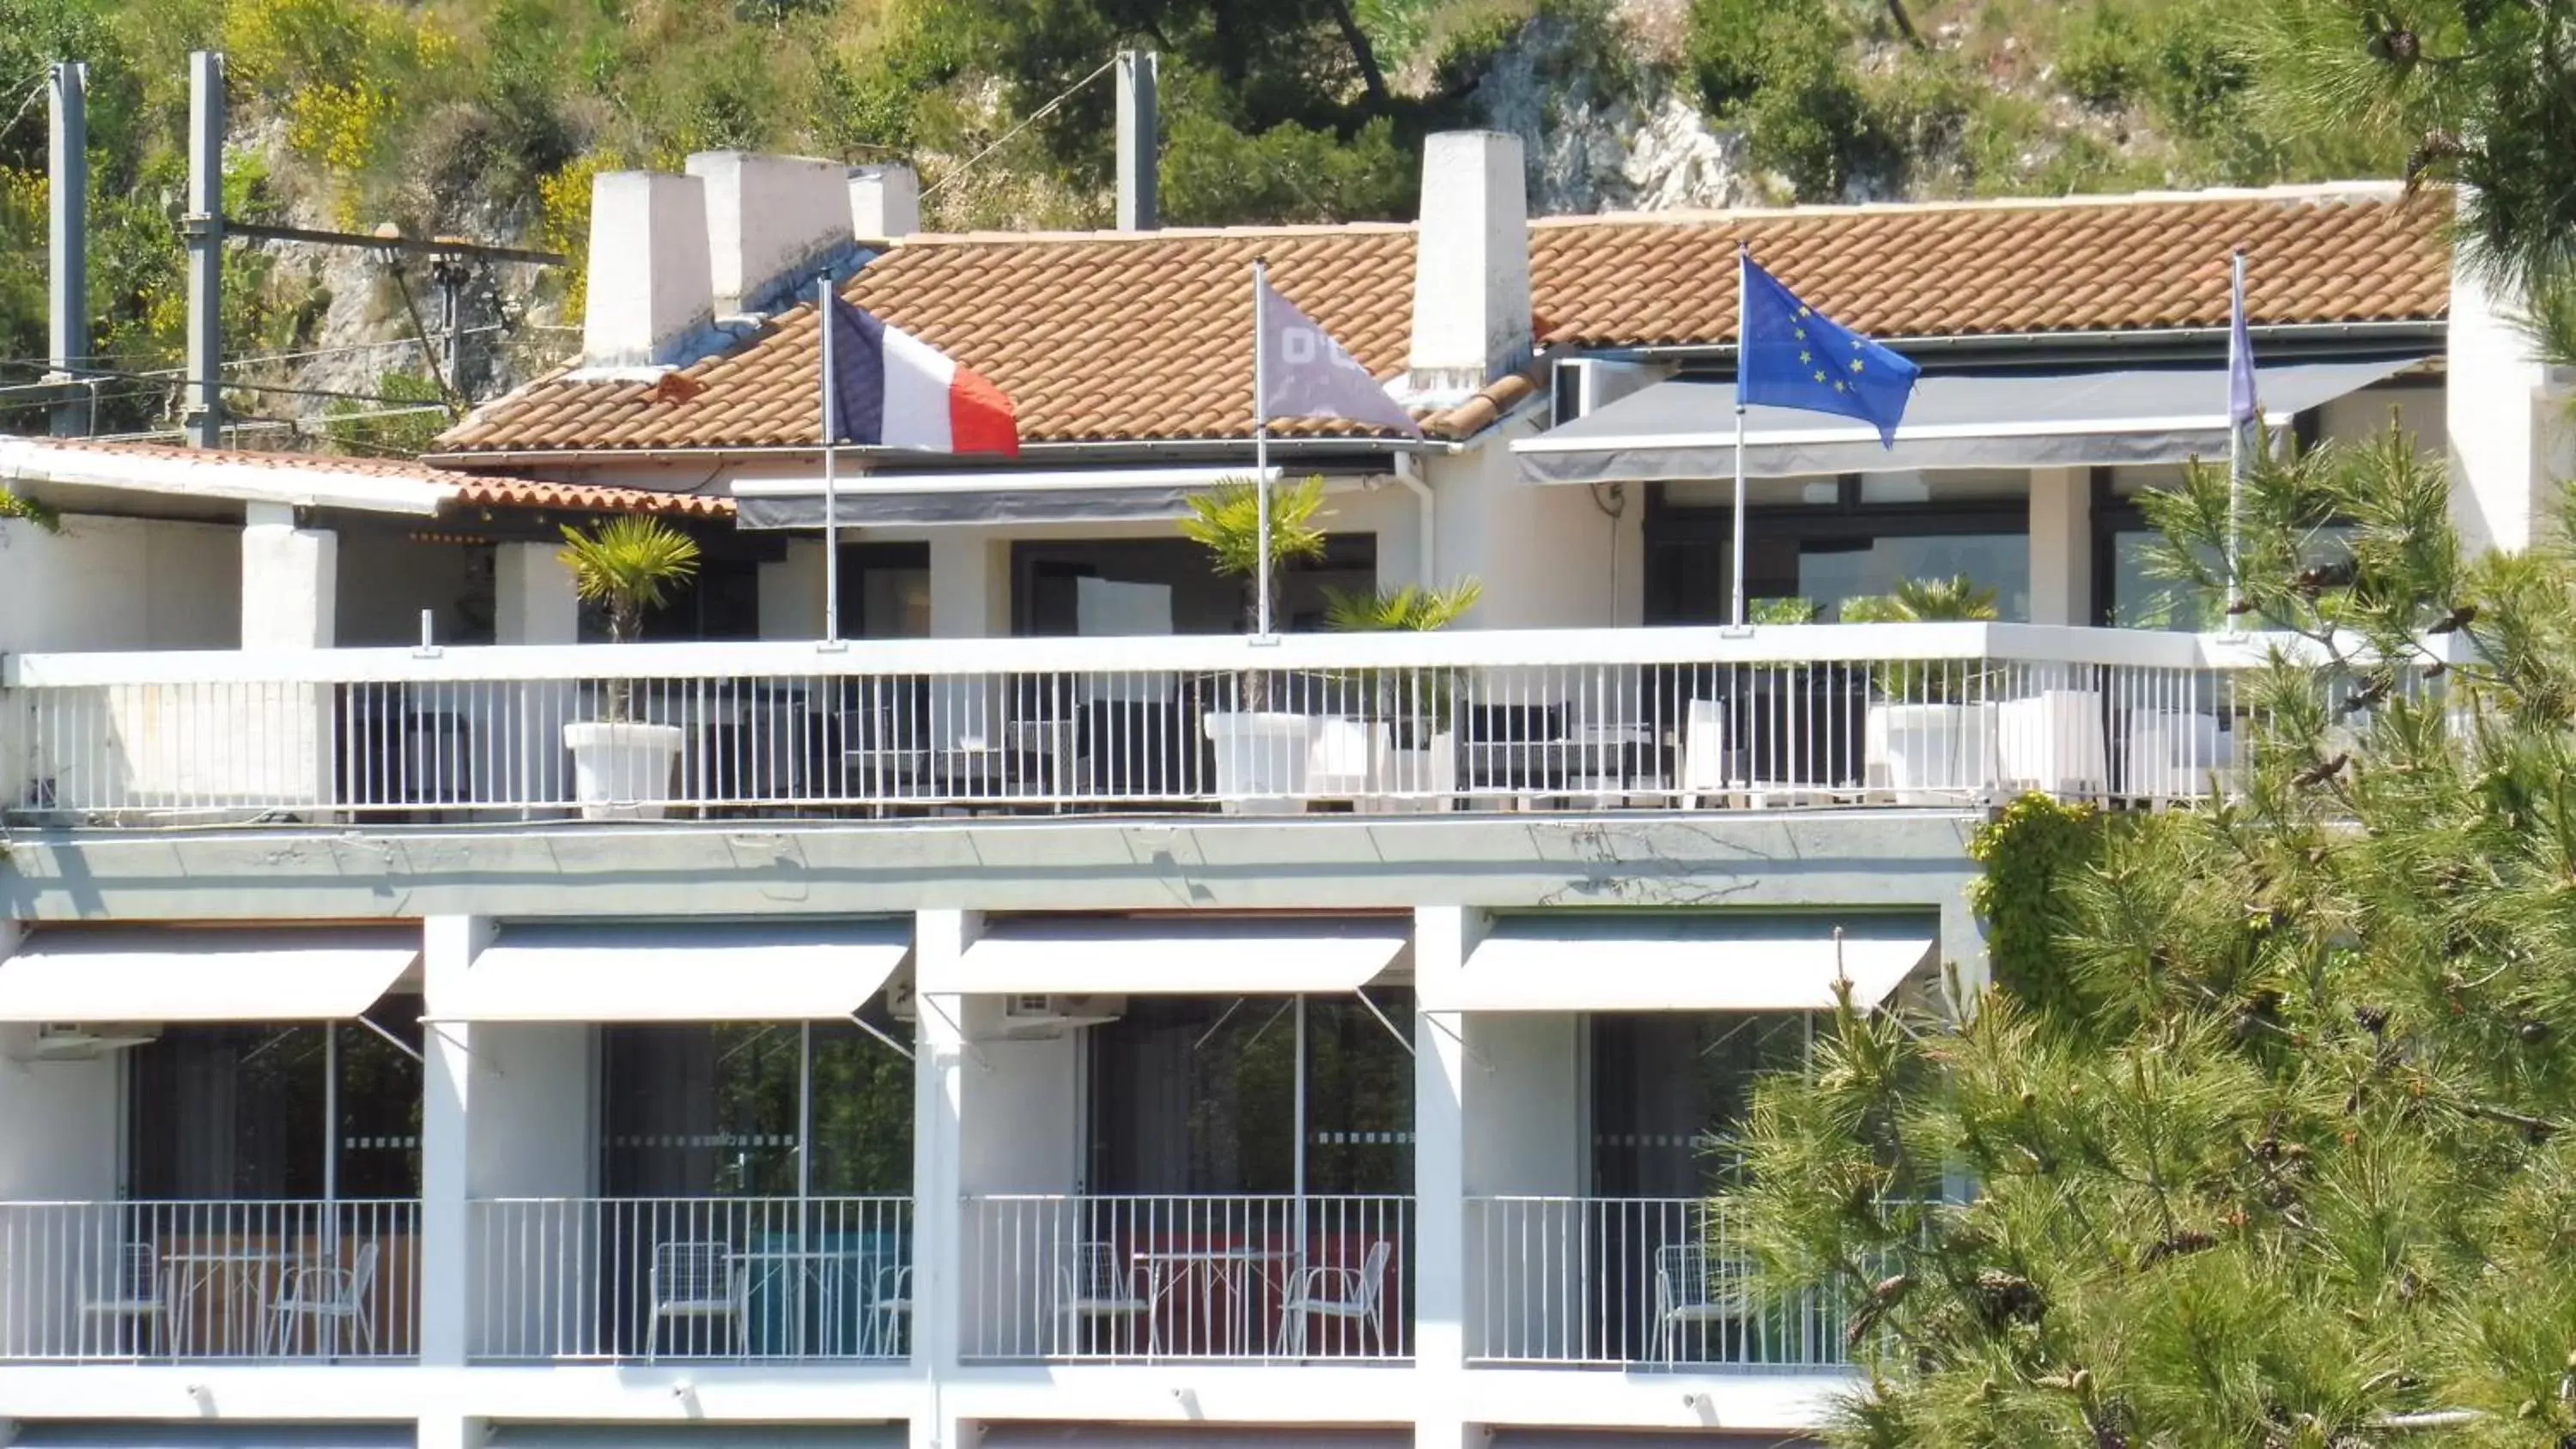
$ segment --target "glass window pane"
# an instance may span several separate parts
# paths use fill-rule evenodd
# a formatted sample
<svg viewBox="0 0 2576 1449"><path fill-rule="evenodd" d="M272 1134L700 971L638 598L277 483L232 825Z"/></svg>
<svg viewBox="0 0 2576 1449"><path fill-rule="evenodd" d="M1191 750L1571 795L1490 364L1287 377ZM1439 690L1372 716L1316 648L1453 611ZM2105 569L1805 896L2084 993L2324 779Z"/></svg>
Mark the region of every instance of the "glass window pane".
<svg viewBox="0 0 2576 1449"><path fill-rule="evenodd" d="M605 1129L603 1180L612 1196L775 1196L795 1193L800 1029L791 1023L612 1026L601 1030Z"/></svg>
<svg viewBox="0 0 2576 1449"><path fill-rule="evenodd" d="M1712 1154L1714 1139L1740 1126L1749 1112L1754 1078L1764 1071L1797 1069L1805 1062L1808 1022L1801 1013L1733 1014L1675 1012L1599 1014L1590 1018L1593 1089L1593 1173L1596 1192L1613 1197L1697 1197L1722 1176L1727 1165Z"/></svg>
<svg viewBox="0 0 2576 1449"><path fill-rule="evenodd" d="M1859 502L1865 505L1945 503L1970 500L2020 499L2029 495L2029 473L2010 469L1972 469L1928 472L1918 470L1866 473L1860 479Z"/></svg>
<svg viewBox="0 0 2576 1449"><path fill-rule="evenodd" d="M1795 593L1817 604L1819 622L1837 621L1844 602L1855 597L1889 594L1903 581L1964 576L1976 584L1996 589L1999 617L2010 622L2029 618L2029 546L2026 532L1873 537L1859 540L1803 540L1797 548ZM1762 582L1759 572L1747 569L1757 586ZM1757 519L1753 539L1760 540Z"/></svg>
<svg viewBox="0 0 2576 1449"><path fill-rule="evenodd" d="M1090 1030L1093 1091L1091 1188L1107 1193L1283 1193L1294 1189L1294 1029L1290 998L1273 997L1131 998L1126 1016Z"/></svg>
<svg viewBox="0 0 2576 1449"><path fill-rule="evenodd" d="M1411 1192L1413 1180L1414 1059L1381 1022L1355 998L1316 996L1307 1001L1307 1189L1317 1194L1398 1194ZM1407 988L1372 988L1370 995L1389 1022L1410 1033L1414 1019L1413 993Z"/></svg>
<svg viewBox="0 0 2576 1449"><path fill-rule="evenodd" d="M812 1028L813 1065L811 1079L812 1192L821 1195L906 1194L912 1188L914 1107L913 1064L850 1022L817 1022ZM902 1041L907 1036L873 1003L867 1012L873 1024Z"/></svg>
<svg viewBox="0 0 2576 1449"><path fill-rule="evenodd" d="M419 1196L423 1070L420 1062L365 1026L337 1026L340 1081L337 1102L338 1192L344 1198L409 1198ZM417 1050L423 1042L421 997L392 995L368 1014Z"/></svg>
<svg viewBox="0 0 2576 1449"><path fill-rule="evenodd" d="M319 1199L324 1193L326 1027L315 1026L224 1025L171 1027L158 1040L131 1051L129 1100L130 1190L138 1199Z"/></svg>

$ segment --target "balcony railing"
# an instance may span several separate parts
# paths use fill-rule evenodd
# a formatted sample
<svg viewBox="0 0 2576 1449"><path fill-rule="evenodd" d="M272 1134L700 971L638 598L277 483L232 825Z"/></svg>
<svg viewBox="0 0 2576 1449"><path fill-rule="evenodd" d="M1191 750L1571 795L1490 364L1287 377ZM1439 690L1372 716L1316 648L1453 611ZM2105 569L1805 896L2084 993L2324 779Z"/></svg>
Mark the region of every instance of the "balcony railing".
<svg viewBox="0 0 2576 1449"><path fill-rule="evenodd" d="M2031 788L2077 798L2159 800L2203 794L2232 757L2236 671L2262 656L2263 640L1996 624L1924 624L1291 637L1263 647L1237 638L866 641L834 651L786 643L19 656L0 660L0 807L29 824L88 826L277 820L635 818L992 811L1576 809L1964 805Z"/></svg>
<svg viewBox="0 0 2576 1449"><path fill-rule="evenodd" d="M991 1196L968 1201L965 1228L964 1353L978 1361L1162 1361L1353 1362L1406 1360L1411 1356L1412 1200L1383 1196Z"/></svg>
<svg viewBox="0 0 2576 1449"><path fill-rule="evenodd" d="M0 1361L292 1360L297 1362L404 1359L416 1355L420 1277L418 1203L413 1201L195 1201L187 1202L0 1202Z"/></svg>
<svg viewBox="0 0 2576 1449"><path fill-rule="evenodd" d="M469 1357L479 1362L901 1360L909 1354L912 1320L912 1203L902 1196L734 1199L488 1199L471 1203L472 1283Z"/></svg>
<svg viewBox="0 0 2576 1449"><path fill-rule="evenodd" d="M1832 1368L1847 1364L1842 1316L1818 1295L1785 1304L1760 1302L1750 1289L1750 1265L1725 1214L1703 1200L1493 1196L1468 1201L1469 1355L1474 1362L1501 1364L1648 1367Z"/></svg>

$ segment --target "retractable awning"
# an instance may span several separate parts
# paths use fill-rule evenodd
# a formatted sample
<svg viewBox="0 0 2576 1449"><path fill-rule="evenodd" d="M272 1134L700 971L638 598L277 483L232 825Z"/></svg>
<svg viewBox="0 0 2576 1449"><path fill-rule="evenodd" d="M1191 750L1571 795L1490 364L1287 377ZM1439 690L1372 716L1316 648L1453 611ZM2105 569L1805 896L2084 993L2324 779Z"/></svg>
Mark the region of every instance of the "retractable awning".
<svg viewBox="0 0 2576 1449"><path fill-rule="evenodd" d="M422 947L417 925L379 929L228 929L146 928L36 932L17 953L0 962L0 1023L347 1021L363 1014L417 961Z"/></svg>
<svg viewBox="0 0 2576 1449"><path fill-rule="evenodd" d="M1848 975L1858 1006L1873 1009L1934 957L1933 922L1924 918L1837 921L1812 917L1729 913L1605 914L1569 913L1500 917L1464 963L1461 1008L1488 1011L1708 1011L1753 1012L1830 1010L1838 977ZM1839 947L1832 934L1838 923L1844 928Z"/></svg>
<svg viewBox="0 0 2576 1449"><path fill-rule="evenodd" d="M803 1021L845 1017L859 1010L885 985L911 949L908 923L869 920L781 924L645 924L511 926L477 956L457 987L442 985L431 1012L444 1020L503 1022Z"/></svg>
<svg viewBox="0 0 2576 1449"><path fill-rule="evenodd" d="M1143 995L1244 995L1345 993L1356 990L1391 967L1409 944L1409 922L1399 918L1115 918L1001 920L964 951L953 982L927 989L1015 995L1065 992Z"/></svg>
<svg viewBox="0 0 2576 1449"><path fill-rule="evenodd" d="M1755 405L1746 412L1746 476L1776 478L1877 471L2086 466L2167 463L2225 456L2227 380L2223 362L2188 366L1934 374L1920 380L1892 449L1883 447L1875 429L1831 416ZM1734 388L1731 380L1684 376L1654 384L1573 422L1511 445L1527 478L1544 484L1723 479L1734 472ZM2376 383L2424 360L2413 354L2364 359L2283 363L2258 368L2258 390L2269 420L2280 421Z"/></svg>
<svg viewBox="0 0 2576 1449"><path fill-rule="evenodd" d="M1220 482L1253 477L1251 468L1166 467L1045 470L1035 469L878 471L845 476L837 483L834 516L842 526L940 526L1176 519L1190 514L1189 497ZM747 530L817 529L824 524L824 501L819 478L744 480L733 484L739 528ZM1363 478L1345 475L1328 478L1327 492L1359 487Z"/></svg>

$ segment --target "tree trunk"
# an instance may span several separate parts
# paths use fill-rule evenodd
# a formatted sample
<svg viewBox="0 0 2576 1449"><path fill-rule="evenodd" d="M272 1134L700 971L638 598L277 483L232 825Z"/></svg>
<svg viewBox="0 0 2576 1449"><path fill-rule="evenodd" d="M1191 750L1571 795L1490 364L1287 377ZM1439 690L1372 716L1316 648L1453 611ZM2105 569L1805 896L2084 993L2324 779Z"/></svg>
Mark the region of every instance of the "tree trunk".
<svg viewBox="0 0 2576 1449"><path fill-rule="evenodd" d="M1332 15L1361 71L1372 114L1385 114L1390 104L1390 92L1370 40L1358 22L1349 0L1331 0Z"/></svg>

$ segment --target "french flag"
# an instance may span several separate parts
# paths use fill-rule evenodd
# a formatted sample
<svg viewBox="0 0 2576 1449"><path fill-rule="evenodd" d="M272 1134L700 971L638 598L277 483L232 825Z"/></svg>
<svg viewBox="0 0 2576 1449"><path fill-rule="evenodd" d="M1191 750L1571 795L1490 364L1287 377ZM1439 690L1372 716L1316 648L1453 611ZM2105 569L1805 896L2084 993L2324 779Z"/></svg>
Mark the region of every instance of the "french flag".
<svg viewBox="0 0 2576 1449"><path fill-rule="evenodd" d="M993 453L1016 457L1020 448L1014 406L1010 398L988 380L911 335L885 323L835 294L830 297L825 347L827 433L833 442L945 453Z"/></svg>

